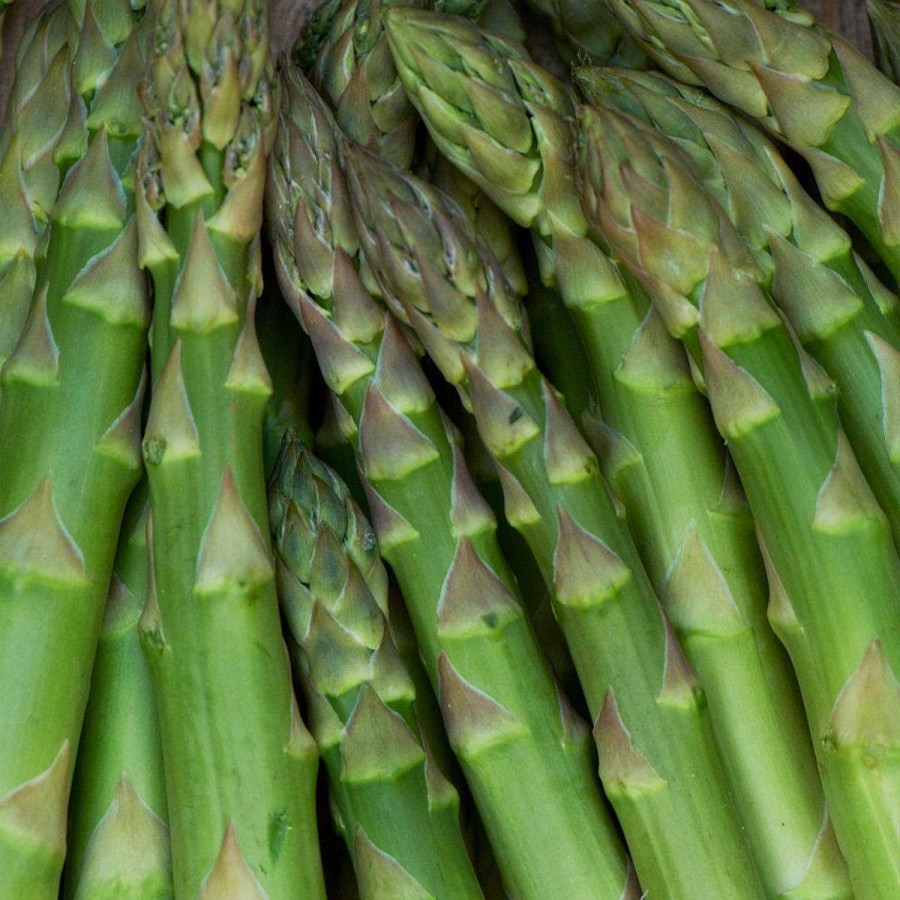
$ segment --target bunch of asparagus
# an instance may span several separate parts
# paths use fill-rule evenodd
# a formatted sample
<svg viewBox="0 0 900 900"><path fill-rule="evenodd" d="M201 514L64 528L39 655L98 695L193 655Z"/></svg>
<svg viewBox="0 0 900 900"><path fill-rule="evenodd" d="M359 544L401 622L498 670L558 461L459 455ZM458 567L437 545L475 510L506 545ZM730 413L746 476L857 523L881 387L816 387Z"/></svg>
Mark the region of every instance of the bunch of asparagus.
<svg viewBox="0 0 900 900"><path fill-rule="evenodd" d="M290 56L272 58L265 0L53 0L15 50L16 75L0 138L0 771L0 898L123 897L596 900L761 898L893 900L900 892L900 436L900 117L895 3L869 3L881 70L791 0L540 0L523 20L506 0L327 0L313 12ZM536 20L553 30L562 59L529 54Z"/></svg>

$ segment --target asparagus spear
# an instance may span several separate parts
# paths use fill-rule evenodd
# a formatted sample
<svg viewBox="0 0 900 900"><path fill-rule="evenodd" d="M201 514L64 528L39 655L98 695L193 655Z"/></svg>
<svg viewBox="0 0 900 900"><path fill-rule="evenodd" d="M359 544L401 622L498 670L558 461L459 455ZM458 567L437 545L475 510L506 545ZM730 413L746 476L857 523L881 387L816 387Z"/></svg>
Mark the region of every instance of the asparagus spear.
<svg viewBox="0 0 900 900"><path fill-rule="evenodd" d="M865 474L890 523L898 548L900 544L900 422L891 412L900 399L900 329L895 329L879 307L879 298L886 296L894 307L898 300L882 286L876 295L853 253L851 239L804 191L774 146L753 126L732 117L723 106L701 91L675 84L661 74L613 72L579 69L578 79L589 100L634 113L677 140L691 156L703 184L717 195L741 235L748 241L765 271L773 273L772 296L788 317L802 344L837 383L839 415Z"/></svg>
<svg viewBox="0 0 900 900"><path fill-rule="evenodd" d="M796 666L834 827L858 898L894 897L900 884L898 793L900 687L894 674L900 670L900 619L897 615L900 565L886 519L864 479L835 413L832 384L811 359L795 347L790 332L764 296L763 275L721 208L703 192L678 147L622 115L605 110L583 108L579 160L585 210L650 291L670 331L684 340L703 376L719 431L729 444L758 526L774 596L770 615Z"/></svg>
<svg viewBox="0 0 900 900"><path fill-rule="evenodd" d="M137 51L133 16L126 2L115 47L124 48L118 56L108 44L104 67L84 63L83 73L105 72L104 86L95 92L89 115L78 95L66 134L56 145L57 164L68 176L53 208L34 276L36 286L20 339L0 372L0 680L4 686L0 733L15 738L0 741L0 893L10 897L52 896L56 892L65 853L66 805L118 534L126 499L140 476L139 432L148 311L146 286L136 261L137 241L132 206L130 158L141 121L132 104L110 109L104 101L135 88ZM86 46L93 13L85 12L80 46ZM47 152L47 144L39 141L34 151Z"/></svg>
<svg viewBox="0 0 900 900"><path fill-rule="evenodd" d="M581 349L571 341L571 335L548 307L552 306L566 315L565 309L548 296L552 291L538 292L541 285L528 279L515 237L513 224L476 184L440 154L433 142L427 140L429 160L416 171L418 175L433 184L458 204L478 235L489 247L514 293L528 304L528 325L534 315L543 316L537 323L544 328L535 335L530 327L528 337L537 341L535 352L540 355L559 353L566 361L567 385L576 404L586 391L586 384L575 383L584 370L579 370L577 353ZM489 502L498 519L498 539L503 553L519 583L529 586L523 597L523 605L556 676L570 697L582 708L581 690L564 637L553 612L550 594L543 584L535 559L525 540L506 519L501 485L495 464L479 434L474 418L458 402L454 417L463 433L467 463L480 491ZM561 323L563 330L554 332Z"/></svg>
<svg viewBox="0 0 900 900"><path fill-rule="evenodd" d="M0 320L5 324L0 331L0 367L14 350L26 322L36 278L35 258L41 234L45 231L50 209L58 194L59 174L52 160L52 152L66 122L70 76L70 51L68 42L77 42L77 26L67 6L57 4L44 12L24 38L19 54L20 63L12 89L3 127L0 131L0 206L5 212L0 225Z"/></svg>
<svg viewBox="0 0 900 900"><path fill-rule="evenodd" d="M257 0L212 0L191 4L165 0L157 5L152 59L144 91L149 132L137 171L141 261L154 277L155 299L151 360L155 382L143 446L151 499L153 589L141 624L143 644L155 679L168 793L175 895L307 898L325 897L315 820L316 750L297 710L281 631L268 529L262 450L262 424L271 386L256 337L254 321L260 270L260 244L266 151L274 134L277 92L269 57L265 4Z"/></svg>
<svg viewBox="0 0 900 900"><path fill-rule="evenodd" d="M448 381L458 386L474 414L482 437L501 473L508 517L527 540L547 582L595 723L601 779L622 825L643 889L670 897L719 897L729 889L741 896L764 896L738 821L705 714L705 700L658 605L636 551L599 475L597 463L550 384L541 376L521 335L522 311L486 245L477 241L470 221L436 190L348 141L344 153L362 247L386 297L390 295ZM392 42L396 34L393 13L389 17Z"/></svg>
<svg viewBox="0 0 900 900"><path fill-rule="evenodd" d="M900 5L894 0L866 0L866 4L871 30L876 62L881 71L896 83L900 80Z"/></svg>
<svg viewBox="0 0 900 900"><path fill-rule="evenodd" d="M5 325L0 331L0 366L13 351L25 325L37 276L37 267L47 247L43 237L64 176L74 163L86 153L89 138L104 125L127 146L140 132L140 106L134 91L143 69L135 28L135 17L126 0L108 2L102 11L105 27L101 31L92 4L71 6L58 0L43 12L24 37L18 51L16 74L10 95L4 126L0 131L0 207L5 211L0 226L0 317Z"/></svg>
<svg viewBox="0 0 900 900"><path fill-rule="evenodd" d="M290 633L294 665L309 703L313 733L328 771L338 826L354 859L361 898L390 898L410 894L440 898L482 897L459 830L459 796L429 756L415 712L416 689L401 659L388 626L387 579L370 526L336 474L313 457L288 431L269 490L270 525L276 550L280 601Z"/></svg>
<svg viewBox="0 0 900 900"><path fill-rule="evenodd" d="M532 225L545 282L558 283L590 361L590 382L604 418L594 429L604 469L622 501L648 572L709 695L710 715L735 798L768 890L774 895L800 886L818 896L839 896L846 891L846 874L835 850L792 673L765 619L765 582L752 528L738 486L729 478L724 450L705 403L692 384L683 352L648 308L648 297L590 240L575 190L573 160L565 155L573 137L568 124L573 109L562 86L513 47L458 23L397 12L390 15L387 27L401 73L440 146L514 216ZM490 163L495 157L473 150L485 136L491 105L467 107L466 96L483 98L493 94L518 124L504 133L523 135L517 147L504 147L506 169L521 167L520 178L499 184ZM468 54L491 54L493 83L484 84L465 63L441 69L419 65L422 58L452 59L454 54L465 61ZM694 873L688 869L683 875L687 891Z"/></svg>
<svg viewBox="0 0 900 900"><path fill-rule="evenodd" d="M894 211L900 202L900 89L845 40L814 25L811 15L782 0L662 0L608 0L654 61L683 82L704 86L721 99L754 118L801 153L810 165L828 209L843 213L857 225L895 275L900 277L900 224Z"/></svg>
<svg viewBox="0 0 900 900"><path fill-rule="evenodd" d="M144 481L129 499L115 562L94 669L70 803L70 834L64 877L64 897L71 898L123 897L168 898L173 897L165 788L157 711L149 670L140 645L138 623L148 595L149 557L146 536L150 500Z"/></svg>
<svg viewBox="0 0 900 900"><path fill-rule="evenodd" d="M561 698L519 604L515 586L495 542L493 515L475 490L460 451L403 334L365 290L358 272L358 243L343 177L338 166L334 119L300 74L287 68L282 72L285 100L279 137L271 160L267 202L279 277L286 297L309 334L326 382L338 397L345 434L355 443L381 552L394 571L408 606L424 663L440 701L450 741L468 781L510 894L522 898L613 898L638 896L593 778L587 730Z"/></svg>

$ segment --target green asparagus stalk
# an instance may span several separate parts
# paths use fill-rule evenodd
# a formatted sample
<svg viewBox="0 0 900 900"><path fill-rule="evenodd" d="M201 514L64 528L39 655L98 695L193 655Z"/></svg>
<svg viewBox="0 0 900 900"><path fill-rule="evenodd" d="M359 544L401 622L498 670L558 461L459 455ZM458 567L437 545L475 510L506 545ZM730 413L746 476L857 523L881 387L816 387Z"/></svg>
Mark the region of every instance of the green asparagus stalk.
<svg viewBox="0 0 900 900"><path fill-rule="evenodd" d="M269 490L270 525L276 550L280 602L289 629L294 663L311 711L311 727L328 773L339 828L354 859L362 900L413 894L438 898L482 897L460 830L458 794L430 757L415 711L416 688L401 659L388 625L388 583L371 527L337 475L313 457L288 431Z"/></svg>
<svg viewBox="0 0 900 900"><path fill-rule="evenodd" d="M285 99L279 136L270 164L267 203L278 272L285 295L310 337L326 382L339 399L346 436L355 443L381 553L393 569L407 603L423 659L442 708L448 736L470 786L510 895L522 898L636 898L637 888L603 805L591 769L589 733L560 695L520 606L516 589L495 541L495 519L473 485L461 453L402 331L363 288L357 267L359 246L344 180L338 165L334 119L299 72L283 71Z"/></svg>
<svg viewBox="0 0 900 900"><path fill-rule="evenodd" d="M315 818L316 748L297 711L280 623L268 528L261 431L271 385L255 333L255 308L260 289L260 243L266 152L274 133L278 93L269 57L265 4L256 0L212 0L190 4L165 0L157 5L152 59L143 92L149 131L137 172L141 263L153 275L155 302L151 355L154 387L143 443L152 506L152 592L141 623L142 640L155 681L166 775L175 895L323 899L324 889Z"/></svg>
<svg viewBox="0 0 900 900"><path fill-rule="evenodd" d="M541 376L521 334L523 312L497 264L460 209L430 186L349 142L344 153L362 247L385 295L393 298L446 378L460 389L475 416L482 437L500 472L509 521L525 536L553 594L555 612L565 634L595 725L601 779L622 825L643 889L669 897L720 897L729 889L743 896L764 896L729 793L705 713L705 700L658 605L636 551L600 477L598 464L550 384ZM392 42L396 33L393 12L389 17Z"/></svg>
<svg viewBox="0 0 900 900"><path fill-rule="evenodd" d="M0 896L27 897L56 896L66 845L66 805L124 505L140 473L139 432L144 381L142 377L149 312L145 282L138 267L130 159L140 127L140 113L126 103L113 110L106 101L135 90L140 66L132 13L126 2L118 34L102 66L85 61L81 73L105 72L104 85L93 92L89 113L78 94L63 137L38 140L33 152L47 155L67 176L40 241L46 246L34 260L34 290L20 338L0 371L0 678L5 688L0 733L16 737L0 744ZM65 86L65 50L57 50L49 67L58 86ZM37 189L18 210L24 212L25 234L35 221ZM93 6L85 11L79 47L87 47ZM24 147L31 135L13 136L8 147ZM28 238L23 253L35 254L37 244ZM14 151L12 173L22 172Z"/></svg>
<svg viewBox="0 0 900 900"><path fill-rule="evenodd" d="M876 62L880 70L896 84L900 78L900 5L894 0L865 0L869 19Z"/></svg>
<svg viewBox="0 0 900 900"><path fill-rule="evenodd" d="M549 593L544 586L532 552L523 538L506 520L501 486L495 464L477 431L475 420L457 401L457 409L449 411L462 431L467 464L481 493L485 496L497 516L499 540L502 552L519 583L529 587L523 596L523 604L556 676L571 698L581 693L564 637L555 618ZM480 238L486 243L497 260L513 292L529 304L529 313L534 313L542 298L529 282L515 238L513 224L479 187L441 155L432 141L428 140L429 161L419 168L418 175L436 186L458 204ZM564 332L555 334L549 332L534 335L538 343L537 352L559 352L568 362L569 385L576 403L583 392L571 383L579 376L577 345L573 348L571 335ZM558 326L558 321L539 323L545 327Z"/></svg>
<svg viewBox="0 0 900 900"><path fill-rule="evenodd" d="M900 203L900 89L843 38L815 26L810 13L779 0L608 0L613 8L655 62L683 82L704 86L721 99L755 119L802 154L811 167L826 206L847 216L857 225L894 274L900 277L900 220L895 211Z"/></svg>
<svg viewBox="0 0 900 900"><path fill-rule="evenodd" d="M145 481L130 498L122 529L95 662L72 791L68 847L64 877L65 898L173 897L165 786L157 713L150 673L140 645L138 623L148 596L149 556L145 533L150 504Z"/></svg>
<svg viewBox="0 0 900 900"><path fill-rule="evenodd" d="M516 218L533 226L545 282L559 286L589 360L589 381L603 417L592 430L604 471L627 510L629 523L648 573L708 695L710 716L738 809L769 893L775 897L796 888L824 897L847 895L846 875L824 813L822 794L793 675L765 619L766 586L752 526L706 404L691 381L683 352L650 310L647 295L590 240L575 190L573 160L566 154L573 138L568 123L573 108L562 86L513 47L463 26L392 12L387 26L401 73L441 148ZM489 103L467 116L466 97L494 96L517 122L505 132L523 136L517 147L505 147L507 170L521 167L519 180L498 185L487 153L469 152L478 140L487 141ZM423 55L444 59L491 53L495 82L419 66ZM684 891L694 890L692 870L684 871Z"/></svg>
<svg viewBox="0 0 900 900"><path fill-rule="evenodd" d="M851 239L805 192L773 145L751 124L737 120L720 104L701 91L673 83L663 75L579 69L578 80L589 100L638 115L677 141L690 154L703 184L716 196L768 274L773 272L772 295L791 323L804 347L836 382L840 418L869 483L887 515L897 544L900 548L900 423L891 411L900 403L900 330L894 328L879 307L879 298L887 296L894 306L898 300L883 287L875 294L853 253Z"/></svg>
<svg viewBox="0 0 900 900"><path fill-rule="evenodd" d="M763 293L764 276L721 208L699 186L687 160L674 144L622 115L606 110L583 108L579 160L585 210L648 289L670 331L685 341L705 382L718 429L728 443L756 518L773 592L770 616L790 654L798 675L834 827L858 898L889 898L900 888L897 779L900 774L900 736L896 728L900 706L900 618L897 614L900 565L885 516L864 479L835 413L832 382L800 348Z"/></svg>

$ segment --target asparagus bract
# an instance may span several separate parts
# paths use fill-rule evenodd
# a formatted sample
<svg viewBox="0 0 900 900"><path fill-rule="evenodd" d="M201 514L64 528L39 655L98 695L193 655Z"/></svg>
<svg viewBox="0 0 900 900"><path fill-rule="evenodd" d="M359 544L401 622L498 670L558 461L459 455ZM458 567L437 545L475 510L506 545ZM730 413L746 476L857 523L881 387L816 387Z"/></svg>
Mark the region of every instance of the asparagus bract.
<svg viewBox="0 0 900 900"><path fill-rule="evenodd" d="M91 681L91 689L75 772L70 809L70 831L64 879L65 897L78 899L110 897L169 898L173 896L165 785L156 705L150 674L140 643L138 623L149 592L149 556L146 536L150 502L144 481L128 501Z"/></svg>
<svg viewBox="0 0 900 900"><path fill-rule="evenodd" d="M688 152L704 185L715 194L765 270L773 273L772 296L788 317L804 347L836 382L839 415L866 477L889 520L895 541L900 548L900 423L891 411L900 403L900 332L878 305L883 297L895 308L898 299L876 281L852 252L851 238L806 194L774 146L752 125L732 117L722 105L698 90L676 84L660 74L579 70L578 79L589 99L641 116L674 139Z"/></svg>
<svg viewBox="0 0 900 900"><path fill-rule="evenodd" d="M681 81L706 87L716 96L754 118L801 153L810 165L826 205L852 219L896 276L900 275L900 221L895 213L900 203L900 89L845 40L813 25L811 14L776 0L608 0L654 61Z"/></svg>
<svg viewBox="0 0 900 900"><path fill-rule="evenodd" d="M427 754L415 710L416 688L398 653L388 624L387 575L379 558L374 533L338 477L304 449L288 431L269 491L270 524L276 549L280 600L292 641L292 655L309 704L312 730L328 772L337 811L337 824L353 856L362 900L417 894L450 900L482 896L461 836L458 795Z"/></svg>
<svg viewBox="0 0 900 900"><path fill-rule="evenodd" d="M682 349L666 332L642 288L590 239L575 189L570 99L559 83L515 48L463 24L397 12L389 15L388 30L400 72L440 147L512 215L532 226L544 281L559 287L589 361L591 386L603 416L591 429L604 470L622 501L646 569L708 694L710 716L736 803L768 891L774 895L795 889L826 897L846 895L846 875L824 813L821 790L792 673L765 619L766 586L752 524L706 404L693 385ZM491 133L491 109L502 108L517 127ZM682 873L683 891L697 890L693 866ZM501 183L493 163L501 153L505 170L516 175ZM468 58L492 58L476 71ZM446 61L445 67L423 62L426 56Z"/></svg>
<svg viewBox="0 0 900 900"><path fill-rule="evenodd" d="M880 70L896 83L900 80L900 5L894 0L865 0L870 23L876 61Z"/></svg>
<svg viewBox="0 0 900 900"><path fill-rule="evenodd" d="M254 318L260 271L259 230L261 226L266 152L274 131L277 94L269 58L265 4L256 0L229 0L185 3L167 0L157 6L152 58L143 92L149 131L137 174L141 264L154 276L155 304L151 353L154 387L143 443L151 497L152 585L141 626L143 644L155 679L167 784L175 895L291 898L325 897L315 818L316 749L298 713L281 630L268 528L261 427L272 386L257 343Z"/></svg>
<svg viewBox="0 0 900 900"><path fill-rule="evenodd" d="M125 44L102 88L95 90L90 114L74 116L52 150L54 138L46 135L32 149L43 164L68 172L57 200L49 189L56 176L30 181L10 217L22 224L13 237L28 236L21 251L35 260L34 273L26 273L22 297L35 281L22 333L0 372L0 676L3 686L0 763L0 895L12 897L56 896L66 843L66 805L122 515L141 468L139 443L144 361L149 312L145 280L138 267L130 159L141 120L127 104L110 113L101 100L136 88L135 61L140 62L131 10L125 2L121 36L114 44ZM38 193L52 206L40 259L36 259ZM20 152L27 137L13 134L7 149L8 173L21 181ZM66 50L57 50L51 67L55 86L65 85ZM83 16L82 47L91 20L90 7ZM79 113L86 113L80 94L72 101ZM60 124L47 109L51 130Z"/></svg>
<svg viewBox="0 0 900 900"><path fill-rule="evenodd" d="M598 464L551 386L540 374L521 335L523 312L491 254L460 210L425 182L406 175L354 144L344 150L363 250L386 295L391 297L448 380L459 387L472 409L485 444L494 457L504 485L507 516L526 538L547 582L595 723L601 779L622 824L643 889L672 897L717 897L729 889L743 896L764 896L727 787L706 716L704 697L660 608L631 540L600 477Z"/></svg>
<svg viewBox="0 0 900 900"><path fill-rule="evenodd" d="M628 885L627 864L591 772L589 733L558 692L516 595L517 590L496 544L494 517L474 487L453 434L403 334L363 286L357 267L359 246L345 181L338 165L335 123L324 103L297 71L283 70L285 100L279 137L270 164L268 211L279 276L286 297L310 336L325 380L339 400L338 413L344 433L355 443L381 552L396 575L409 610L425 666L440 702L450 742L469 783L510 895L537 900L556 895L589 900L637 896L635 884Z"/></svg>
<svg viewBox="0 0 900 900"><path fill-rule="evenodd" d="M688 163L674 144L622 115L605 110L583 108L579 160L585 208L612 245L647 287L670 331L685 341L705 382L718 429L728 443L757 522L773 594L769 616L791 655L797 672L833 823L858 898L888 898L898 888L898 752L897 711L900 706L900 621L896 606L900 583L900 565L886 519L864 479L834 410L833 384L800 348L763 293L764 275L721 208L700 188Z"/></svg>

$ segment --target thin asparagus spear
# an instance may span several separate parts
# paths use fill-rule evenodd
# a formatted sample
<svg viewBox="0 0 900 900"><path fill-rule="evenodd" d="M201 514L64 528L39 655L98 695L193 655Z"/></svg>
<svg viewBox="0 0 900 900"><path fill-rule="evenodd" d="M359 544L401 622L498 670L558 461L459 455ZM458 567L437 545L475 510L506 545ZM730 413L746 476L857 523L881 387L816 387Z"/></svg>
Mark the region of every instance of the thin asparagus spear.
<svg viewBox="0 0 900 900"><path fill-rule="evenodd" d="M900 274L900 219L895 212L900 204L900 90L865 57L841 37L815 26L810 14L792 2L748 0L607 0L654 61L682 82L705 86L716 96L752 117L800 152L811 166L825 205L853 220L897 278Z"/></svg>
<svg viewBox="0 0 900 900"><path fill-rule="evenodd" d="M59 188L59 172L52 159L53 150L65 125L69 107L71 56L77 41L77 25L66 4L54 4L43 13L24 37L18 54L19 62L0 136L0 207L5 211L0 223L0 333L0 367L14 350L26 322L36 279L35 257Z"/></svg>
<svg viewBox="0 0 900 900"><path fill-rule="evenodd" d="M142 641L155 679L168 793L175 895L324 899L324 886L315 820L316 748L297 711L280 623L268 526L262 452L262 425L271 386L255 334L255 304L260 291L260 243L266 151L274 135L277 94L268 48L265 4L256 0L212 0L187 4L164 0L156 8L153 54L143 92L149 129L137 176L142 265L153 275L155 298L151 361L155 381L143 445L151 496L153 586L142 622Z"/></svg>
<svg viewBox="0 0 900 900"><path fill-rule="evenodd" d="M795 888L823 897L846 896L847 880L824 811L821 791L793 678L765 617L766 590L762 564L738 486L727 475L726 456L705 402L692 384L683 351L649 310L647 295L590 240L575 190L574 161L567 154L572 142L570 99L560 84L513 47L463 24L398 11L388 17L387 28L401 73L440 147L516 218L532 226L544 282L558 284L590 361L590 382L604 420L593 429L604 470L623 502L643 561L709 697L711 719L735 799L768 891L775 896ZM519 174L501 183L492 166L493 157L476 149L493 141L487 132L488 96L495 96L518 126L495 135L507 171ZM450 60L490 54L495 66L482 65L483 80L464 64L424 67L424 56ZM682 869L684 892L697 890L692 867ZM466 96L479 97L483 106L467 105Z"/></svg>
<svg viewBox="0 0 900 900"><path fill-rule="evenodd" d="M173 894L165 786L158 720L150 673L140 645L138 623L149 592L149 556L145 531L150 509L146 482L141 483L128 502L91 680L91 689L74 777L70 811L69 839L64 876L64 897L80 899L107 897L172 898Z"/></svg>
<svg viewBox="0 0 900 900"><path fill-rule="evenodd" d="M476 421L456 400L456 409L448 411L462 430L467 463L479 490L491 504L498 521L498 538L503 554L519 583L529 587L523 596L523 604L554 671L571 698L581 693L564 637L553 614L550 596L543 583L533 555L526 542L505 517L502 489L494 462L478 433ZM531 290L514 236L513 224L476 184L448 162L429 139L430 158L426 166L421 166L417 174L440 189L458 204L478 235L490 247L515 295L522 297ZM570 335L563 334L561 351L569 360L573 355ZM537 335L543 350L555 339L550 335ZM578 367L572 364L572 376L578 378ZM578 403L577 391L572 395Z"/></svg>
<svg viewBox="0 0 900 900"><path fill-rule="evenodd" d="M619 113L583 107L579 159L585 210L650 291L670 331L684 340L703 376L719 431L728 443L758 526L773 593L771 616L797 670L833 824L858 898L894 897L900 885L898 781L900 774L900 690L895 673L900 671L900 564L885 517L863 477L834 410L833 385L795 341L761 289L765 278L723 211L698 185L687 159L672 142Z"/></svg>
<svg viewBox="0 0 900 900"><path fill-rule="evenodd" d="M139 433L144 383L143 373L149 312L146 284L137 264L137 237L133 213L131 157L141 121L132 104L109 110L104 101L135 89L140 67L132 13L126 2L114 47L102 45L116 59L103 86L93 96L91 114L71 117L66 138L56 143L57 163L68 175L51 213L29 313L16 346L0 371L0 678L3 685L0 767L0 897L56 896L66 845L66 806L122 514L140 471ZM86 46L93 5L85 13L80 47ZM100 68L85 63L84 72L96 73ZM84 112L80 95L74 106Z"/></svg>
<svg viewBox="0 0 900 900"><path fill-rule="evenodd" d="M892 412L900 402L900 335L879 307L879 297L889 296L895 306L898 302L883 286L876 295L852 252L851 238L806 194L774 146L754 127L733 117L724 107L703 92L674 83L663 75L582 69L577 76L589 100L639 115L674 139L691 155L703 184L715 194L772 279L772 296L791 322L802 344L836 382L840 417L863 471L891 524L895 542L900 548L900 421Z"/></svg>
<svg viewBox="0 0 900 900"><path fill-rule="evenodd" d="M362 247L386 297L391 296L447 379L458 387L474 413L482 438L501 472L508 517L528 541L550 589L595 725L602 782L616 811L645 891L671 897L720 897L727 889L744 898L764 895L727 786L705 712L705 699L667 624L634 547L599 475L598 464L551 386L538 371L521 333L523 313L486 244L478 242L470 221L435 189L349 142L343 150Z"/></svg>
<svg viewBox="0 0 900 900"><path fill-rule="evenodd" d="M460 452L416 360L400 330L364 289L357 269L358 243L343 177L338 166L334 119L300 73L287 68L282 72L285 98L280 134L269 166L268 209L279 277L287 299L310 335L327 384L339 398L344 432L356 444L381 552L394 571L411 614L421 653L442 708L449 738L470 786L510 894L522 898L619 898L639 895L591 773L589 735L560 696L516 597L516 590L494 538L494 517L474 488Z"/></svg>
<svg viewBox="0 0 900 900"><path fill-rule="evenodd" d="M280 601L290 633L295 669L304 689L311 712L312 731L329 774L338 827L354 860L362 899L399 897L407 893L453 900L483 897L459 830L459 797L428 754L416 713L416 688L401 659L388 626L388 582L371 527L336 474L314 458L288 431L269 490L270 525L276 550Z"/></svg>
<svg viewBox="0 0 900 900"><path fill-rule="evenodd" d="M127 0L111 0L100 9L99 2L72 6L57 0L42 13L25 36L18 50L16 74L10 95L4 126L0 131L0 209L5 210L0 225L0 321L0 366L13 351L25 325L41 259L46 251L45 232L64 177L73 164L85 154L90 137L104 125L126 148L141 133L140 105L134 89L144 70L135 23L141 12L133 13ZM96 6L105 23L101 31L95 15Z"/></svg>

